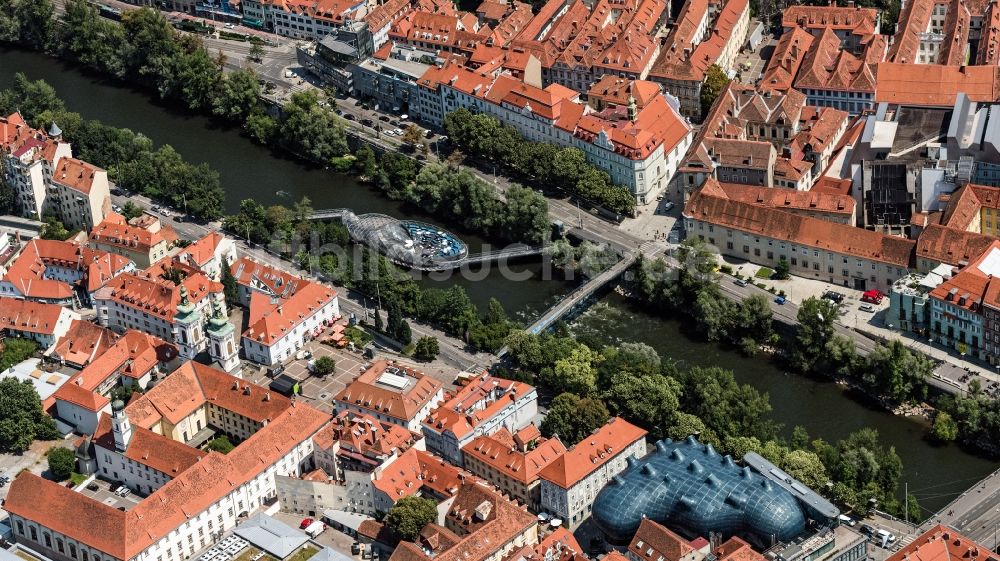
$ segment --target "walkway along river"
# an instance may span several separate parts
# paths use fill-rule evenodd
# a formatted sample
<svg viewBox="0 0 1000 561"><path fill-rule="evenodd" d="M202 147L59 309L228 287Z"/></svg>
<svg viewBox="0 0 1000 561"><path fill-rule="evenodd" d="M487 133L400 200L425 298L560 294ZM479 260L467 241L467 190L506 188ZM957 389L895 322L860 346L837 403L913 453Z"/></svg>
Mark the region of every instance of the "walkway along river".
<svg viewBox="0 0 1000 561"><path fill-rule="evenodd" d="M217 129L208 120L156 102L148 96L40 54L0 48L0 89L11 86L15 72L23 72L31 79L43 79L52 84L71 110L111 125L139 130L159 144L169 143L190 162L207 162L220 173L228 210L235 211L241 199L253 198L264 204L289 204L307 195L317 209L349 207L360 213L375 212L439 223L432 218L407 209L348 177L310 168L281 157L241 136L238 130ZM738 379L770 394L775 416L789 434L794 425L804 425L812 436L834 441L863 426L877 427L885 441L895 446L904 464L904 477L925 508L933 512L976 481L995 470L998 464L967 454L956 446L934 447L923 440L924 426L917 422L892 416L880 410L869 409L847 396L833 383L816 381L784 373L763 359L747 359L711 345L691 341L681 333L679 322L657 318L634 309L621 298L612 293L574 322L574 331L596 335L610 343L636 339L654 346L662 355L692 365L717 365L734 370ZM446 281L423 280L426 286L462 284L476 303L483 307L491 296L500 299L512 314L528 324L571 288L567 282L539 280L540 264L516 266L536 274L530 281L510 282L495 272L478 281L454 278ZM484 240L459 232L471 251L479 251Z"/></svg>

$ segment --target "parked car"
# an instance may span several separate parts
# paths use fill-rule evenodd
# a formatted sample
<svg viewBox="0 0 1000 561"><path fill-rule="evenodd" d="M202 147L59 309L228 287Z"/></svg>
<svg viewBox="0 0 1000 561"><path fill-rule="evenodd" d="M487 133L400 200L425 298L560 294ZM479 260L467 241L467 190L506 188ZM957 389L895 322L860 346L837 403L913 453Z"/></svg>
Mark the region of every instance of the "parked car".
<svg viewBox="0 0 1000 561"><path fill-rule="evenodd" d="M864 292L862 296L862 301L877 305L880 304L884 296L880 291L872 289Z"/></svg>
<svg viewBox="0 0 1000 561"><path fill-rule="evenodd" d="M99 485L95 482L90 482L92 483L88 484L86 488L90 491L98 491L99 489Z"/></svg>
<svg viewBox="0 0 1000 561"><path fill-rule="evenodd" d="M743 287L745 287L749 284L743 279L737 279L733 282L738 286Z"/></svg>
<svg viewBox="0 0 1000 561"><path fill-rule="evenodd" d="M300 525L300 529L305 529L313 523L315 521L311 518L305 518L301 521Z"/></svg>
<svg viewBox="0 0 1000 561"><path fill-rule="evenodd" d="M875 529L871 526L867 524L862 524L860 528L860 532L871 537L875 535Z"/></svg>
<svg viewBox="0 0 1000 561"><path fill-rule="evenodd" d="M783 296L777 296L774 300L774 302L780 305L784 305L787 299Z"/></svg>
<svg viewBox="0 0 1000 561"><path fill-rule="evenodd" d="M298 352L295 356L296 360L311 359L312 357L312 353L308 350L303 349Z"/></svg>
<svg viewBox="0 0 1000 561"><path fill-rule="evenodd" d="M235 29L235 26L231 23L226 23L225 26L226 29Z"/></svg>
<svg viewBox="0 0 1000 561"><path fill-rule="evenodd" d="M873 313L876 311L874 306L872 304L866 303L859 306L859 310L864 312Z"/></svg>
<svg viewBox="0 0 1000 561"><path fill-rule="evenodd" d="M673 209L675 205L672 201L667 201L664 205L664 211L668 212Z"/></svg>
<svg viewBox="0 0 1000 561"><path fill-rule="evenodd" d="M845 297L843 294L833 291L826 291L821 298L826 299L839 304L843 301Z"/></svg>

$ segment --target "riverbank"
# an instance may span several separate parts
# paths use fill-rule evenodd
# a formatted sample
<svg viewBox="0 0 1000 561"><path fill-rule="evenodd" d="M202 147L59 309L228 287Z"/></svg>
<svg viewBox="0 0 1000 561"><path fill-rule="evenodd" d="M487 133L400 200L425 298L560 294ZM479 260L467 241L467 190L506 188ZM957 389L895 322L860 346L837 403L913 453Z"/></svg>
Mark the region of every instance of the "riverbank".
<svg viewBox="0 0 1000 561"><path fill-rule="evenodd" d="M614 292L610 292L569 324L570 331L584 340L601 341L605 344L620 345L626 342L640 342L650 345L665 359L673 359L680 367L701 366L719 366L733 371L738 382L747 384L769 395L773 410L771 416L781 425L780 434L790 440L796 426L804 426L811 436L833 442L845 438L851 433L866 427L877 428L882 441L894 447L902 460L902 482L907 482L927 514L938 510L972 484L995 470L997 462L971 454L955 443L940 445L925 439L928 423L925 419L890 415L876 403L831 379L795 374L781 368L766 356L747 358L736 351L692 337L687 326L678 318L657 316Z"/></svg>

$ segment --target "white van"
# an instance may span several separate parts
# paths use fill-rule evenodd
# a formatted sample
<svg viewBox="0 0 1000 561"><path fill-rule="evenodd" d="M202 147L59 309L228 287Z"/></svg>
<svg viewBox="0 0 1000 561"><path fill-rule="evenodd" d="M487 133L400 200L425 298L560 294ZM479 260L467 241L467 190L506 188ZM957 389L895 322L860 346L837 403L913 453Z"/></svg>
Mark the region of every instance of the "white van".
<svg viewBox="0 0 1000 561"><path fill-rule="evenodd" d="M320 534L326 529L326 525L322 522L318 520L316 520L303 530L312 538L316 538Z"/></svg>
<svg viewBox="0 0 1000 561"><path fill-rule="evenodd" d="M876 533L877 538L881 546L884 548L888 547L888 545L893 543L896 539L895 535L883 529L878 529Z"/></svg>
<svg viewBox="0 0 1000 561"><path fill-rule="evenodd" d="M856 526L856 521L852 518L841 513L838 517L840 523L845 525L852 526Z"/></svg>

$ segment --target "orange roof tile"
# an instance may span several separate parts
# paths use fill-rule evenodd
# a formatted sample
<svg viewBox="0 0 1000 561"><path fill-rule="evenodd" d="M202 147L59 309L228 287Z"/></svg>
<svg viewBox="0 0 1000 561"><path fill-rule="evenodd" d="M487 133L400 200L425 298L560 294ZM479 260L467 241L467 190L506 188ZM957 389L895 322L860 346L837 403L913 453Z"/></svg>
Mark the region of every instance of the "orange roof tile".
<svg viewBox="0 0 1000 561"><path fill-rule="evenodd" d="M830 214L837 214L847 216L853 215L856 202L852 196L810 191L797 191L786 189L778 189L756 186L720 182L718 183L727 198L745 203L775 208Z"/></svg>
<svg viewBox="0 0 1000 561"><path fill-rule="evenodd" d="M381 475L372 480L372 485L394 502L417 493L425 486L441 496L449 497L454 495L464 479L472 477L462 470L424 451L414 448L410 448L382 470Z"/></svg>
<svg viewBox="0 0 1000 561"><path fill-rule="evenodd" d="M296 326L305 321L336 298L336 291L316 282L309 282L297 290L290 296L277 303L272 304L269 299L258 293L254 293L255 298L251 299L251 315L254 320L243 334L244 337L265 345L272 345L294 330ZM254 309L255 304L266 309L263 313Z"/></svg>
<svg viewBox="0 0 1000 561"><path fill-rule="evenodd" d="M3 279L11 284L26 298L45 300L66 300L73 296L73 288L69 283L46 276L46 268L57 267L75 270L82 273L82 278L77 285L88 292L94 292L112 278L130 267L132 262L124 257L92 249L73 242L65 241L33 239L27 243L18 258L12 263Z"/></svg>
<svg viewBox="0 0 1000 561"><path fill-rule="evenodd" d="M117 247L127 251L148 253L154 247L162 243L171 244L177 240L178 236L172 227L165 225L161 225L159 219L152 217L151 221L141 222L137 219L130 223L121 215L111 211L101 223L94 226L90 233L89 238L91 242Z"/></svg>
<svg viewBox="0 0 1000 561"><path fill-rule="evenodd" d="M207 453L141 427L135 426L132 430L132 434L124 456L138 463L165 474L170 477L176 477L205 457ZM104 413L100 418L94 436L94 444L109 450L116 449L110 414Z"/></svg>
<svg viewBox="0 0 1000 561"><path fill-rule="evenodd" d="M782 26L786 28L799 27L810 29L828 29L848 31L856 35L865 35L874 33L878 18L878 10L872 8L829 6L794 5L786 8L782 16Z"/></svg>
<svg viewBox="0 0 1000 561"><path fill-rule="evenodd" d="M78 366L85 366L104 354L111 349L118 337L114 332L93 322L74 319L68 331L56 344L53 355L67 363Z"/></svg>
<svg viewBox="0 0 1000 561"><path fill-rule="evenodd" d="M68 381L62 385L53 393L52 398L56 400L63 401L76 405L92 412L99 411L110 403L108 398L90 390L84 388L72 381Z"/></svg>
<svg viewBox="0 0 1000 561"><path fill-rule="evenodd" d="M56 168L52 174L52 181L56 182L67 187L84 194L89 195L95 179L99 174L105 174L104 170L96 166L74 158L63 158L59 160Z"/></svg>
<svg viewBox="0 0 1000 561"><path fill-rule="evenodd" d="M614 417L604 425L539 471L539 477L567 490L620 453L633 443L644 438L648 432L620 418Z"/></svg>
<svg viewBox="0 0 1000 561"><path fill-rule="evenodd" d="M644 517L628 548L629 552L639 560L650 561L657 561L663 559L670 561L679 561L694 550L689 542L669 529L650 519Z"/></svg>
<svg viewBox="0 0 1000 561"><path fill-rule="evenodd" d="M974 259L983 253L992 243L994 238L987 235L954 228L937 224L929 224L921 233L916 244L916 256L919 258L953 265L957 265Z"/></svg>

